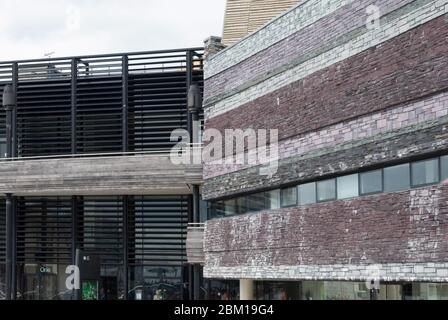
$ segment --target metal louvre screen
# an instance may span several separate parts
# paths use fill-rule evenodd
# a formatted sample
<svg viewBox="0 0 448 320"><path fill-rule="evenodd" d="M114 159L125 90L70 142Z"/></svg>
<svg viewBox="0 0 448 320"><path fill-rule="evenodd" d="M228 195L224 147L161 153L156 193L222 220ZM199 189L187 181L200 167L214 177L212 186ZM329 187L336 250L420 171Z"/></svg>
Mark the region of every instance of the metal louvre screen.
<svg viewBox="0 0 448 320"><path fill-rule="evenodd" d="M41 263L66 264L71 262L71 223L72 219L71 208L71 197L20 197L17 201L17 263Z"/></svg>
<svg viewBox="0 0 448 320"><path fill-rule="evenodd" d="M186 260L185 246L188 218L187 198L179 196L142 196L140 197L134 197L131 206L133 214L131 216L129 226L129 261L130 265L158 266L181 266Z"/></svg>
<svg viewBox="0 0 448 320"><path fill-rule="evenodd" d="M24 67L19 66L19 80L17 96L17 122L18 156L31 156L48 155L67 154L71 154L71 109L70 105L71 97L70 79L55 74L47 79L40 79L44 75L37 75L34 77L28 73L33 65ZM28 77L21 81L21 76ZM36 66L34 70L38 70Z"/></svg>
<svg viewBox="0 0 448 320"><path fill-rule="evenodd" d="M23 61L15 63L0 63L0 90L7 83L17 83L17 116L16 120L17 152L18 157L58 155L77 153L105 153L109 152L158 150L170 148L175 142L170 141L170 135L173 130L180 128L187 129L188 117L186 104L187 98L187 88L190 83L197 83L203 88L203 70L202 49L189 49L117 55L111 55ZM0 110L0 143L5 131L5 112Z"/></svg>
<svg viewBox="0 0 448 320"><path fill-rule="evenodd" d="M189 74L201 74L196 80L202 82L202 55L198 54L190 56L184 52L170 52L165 54L159 53L151 55L137 55L129 57L129 77L128 81L129 113L129 137L130 149L134 151L171 148L175 142L170 141L170 135L173 130L178 128L187 129L187 116L186 99L187 85L189 81Z"/></svg>
<svg viewBox="0 0 448 320"><path fill-rule="evenodd" d="M122 263L123 251L123 202L122 197L114 196L110 197L83 197L79 202L78 210L77 237L77 241L79 248L87 252L101 256L102 264L107 265L116 265Z"/></svg>
<svg viewBox="0 0 448 320"><path fill-rule="evenodd" d="M94 153L117 152L122 151L122 114L123 110L122 101L122 72L121 57L116 58L100 59L85 59L77 63L76 110L76 151L79 153Z"/></svg>

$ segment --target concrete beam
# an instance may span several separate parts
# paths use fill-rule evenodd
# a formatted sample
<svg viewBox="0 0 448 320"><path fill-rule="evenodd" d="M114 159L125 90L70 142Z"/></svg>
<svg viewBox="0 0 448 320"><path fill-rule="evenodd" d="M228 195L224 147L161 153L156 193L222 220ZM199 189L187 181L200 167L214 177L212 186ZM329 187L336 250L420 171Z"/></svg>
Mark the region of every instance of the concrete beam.
<svg viewBox="0 0 448 320"><path fill-rule="evenodd" d="M88 157L82 158L68 158L8 161L0 162L0 193L11 193L18 196L74 195L114 195L187 194L191 193L190 184L202 184L202 165L176 165L172 163L169 154L152 155L114 156Z"/></svg>

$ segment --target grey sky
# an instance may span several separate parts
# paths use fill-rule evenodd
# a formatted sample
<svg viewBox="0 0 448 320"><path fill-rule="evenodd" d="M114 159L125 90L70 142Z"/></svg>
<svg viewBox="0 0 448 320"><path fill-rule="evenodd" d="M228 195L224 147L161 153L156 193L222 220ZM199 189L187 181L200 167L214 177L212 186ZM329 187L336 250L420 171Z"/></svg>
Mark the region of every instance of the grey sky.
<svg viewBox="0 0 448 320"><path fill-rule="evenodd" d="M54 56L65 56L177 48L202 46L205 38L211 35L221 35L222 31L225 6L225 0L37 0L0 0L0 61L43 57L46 52L55 52Z"/></svg>

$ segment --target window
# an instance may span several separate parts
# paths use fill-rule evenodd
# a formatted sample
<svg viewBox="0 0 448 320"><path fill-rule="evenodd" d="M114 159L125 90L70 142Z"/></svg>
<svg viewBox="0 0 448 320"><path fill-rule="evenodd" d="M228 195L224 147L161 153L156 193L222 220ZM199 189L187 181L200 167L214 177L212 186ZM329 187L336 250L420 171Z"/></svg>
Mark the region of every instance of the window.
<svg viewBox="0 0 448 320"><path fill-rule="evenodd" d="M439 167L438 158L433 159L422 161L412 163L412 185L415 186L430 184L438 182L439 178Z"/></svg>
<svg viewBox="0 0 448 320"><path fill-rule="evenodd" d="M363 173L360 174L361 194L368 194L382 192L382 170L380 169Z"/></svg>
<svg viewBox="0 0 448 320"><path fill-rule="evenodd" d="M266 193L262 192L260 193L252 194L247 197L247 208L249 212L254 212L264 210L266 209L266 201L265 194Z"/></svg>
<svg viewBox="0 0 448 320"><path fill-rule="evenodd" d="M240 197L236 199L236 212L239 214L243 214L247 212L246 197Z"/></svg>
<svg viewBox="0 0 448 320"><path fill-rule="evenodd" d="M410 168L409 164L404 164L390 167L384 169L384 191L388 192L393 191L405 190L410 188Z"/></svg>
<svg viewBox="0 0 448 320"><path fill-rule="evenodd" d="M224 216L225 212L224 203L223 201L216 201L211 203L210 214L211 218L219 217Z"/></svg>
<svg viewBox="0 0 448 320"><path fill-rule="evenodd" d="M336 199L336 186L335 179L328 179L330 180L326 180L317 182L317 195L318 201L321 201L332 200Z"/></svg>
<svg viewBox="0 0 448 320"><path fill-rule="evenodd" d="M297 205L297 191L296 187L292 187L290 188L282 189L281 192L281 206L284 207L294 206Z"/></svg>
<svg viewBox="0 0 448 320"><path fill-rule="evenodd" d="M311 204L316 202L316 183L314 182L313 182L301 185L298 186L298 192L299 204L302 205Z"/></svg>
<svg viewBox="0 0 448 320"><path fill-rule="evenodd" d="M448 179L448 156L445 156L441 157L441 176L442 180Z"/></svg>
<svg viewBox="0 0 448 320"><path fill-rule="evenodd" d="M358 174L353 174L348 176L338 177L337 180L337 198L340 199L344 199L358 196L359 195Z"/></svg>
<svg viewBox="0 0 448 320"><path fill-rule="evenodd" d="M267 208L270 209L276 209L280 208L280 189L275 189L277 190L274 190L266 192L267 200Z"/></svg>
<svg viewBox="0 0 448 320"><path fill-rule="evenodd" d="M236 199L231 199L229 200L225 200L224 203L224 215L233 215L238 213L237 207L236 204Z"/></svg>

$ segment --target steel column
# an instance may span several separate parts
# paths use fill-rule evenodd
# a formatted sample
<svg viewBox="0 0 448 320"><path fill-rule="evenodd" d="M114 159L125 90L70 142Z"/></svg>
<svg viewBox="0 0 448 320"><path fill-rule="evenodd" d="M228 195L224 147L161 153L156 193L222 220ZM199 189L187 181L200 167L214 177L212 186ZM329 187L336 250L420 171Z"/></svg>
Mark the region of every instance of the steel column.
<svg viewBox="0 0 448 320"><path fill-rule="evenodd" d="M122 59L122 116L122 151L127 153L128 149L128 56L124 55Z"/></svg>
<svg viewBox="0 0 448 320"><path fill-rule="evenodd" d="M71 232L72 230L71 239L71 259L72 265L77 265L77 246L78 231L77 226L78 228L78 197L76 196L72 196L71 205L72 218L71 221ZM74 300L79 300L80 298L79 290L74 289L74 293L74 297L73 295Z"/></svg>
<svg viewBox="0 0 448 320"><path fill-rule="evenodd" d="M8 193L6 196L6 279L5 283L6 289L6 300L12 300L12 294L13 264L12 266L13 260L13 231L12 233L13 225L12 198L12 194Z"/></svg>
<svg viewBox="0 0 448 320"><path fill-rule="evenodd" d="M129 251L128 238L129 206L129 196L123 196L123 238L122 242L123 248L123 288L124 292L123 299L126 300L128 299L129 286L128 279L128 261Z"/></svg>
<svg viewBox="0 0 448 320"><path fill-rule="evenodd" d="M11 138L12 140L12 150L11 157L16 157L18 156L18 152L17 131L17 106L13 109L11 126L12 134ZM14 92L16 96L16 100L17 102L18 82L18 63L13 63L12 66L12 85Z"/></svg>
<svg viewBox="0 0 448 320"><path fill-rule="evenodd" d="M77 78L78 76L77 61L76 57L71 60L71 150L72 154L76 154L77 153L76 138L76 126L77 120L76 122L77 111L76 113L77 107Z"/></svg>

